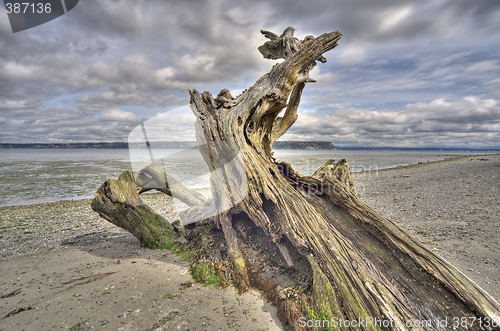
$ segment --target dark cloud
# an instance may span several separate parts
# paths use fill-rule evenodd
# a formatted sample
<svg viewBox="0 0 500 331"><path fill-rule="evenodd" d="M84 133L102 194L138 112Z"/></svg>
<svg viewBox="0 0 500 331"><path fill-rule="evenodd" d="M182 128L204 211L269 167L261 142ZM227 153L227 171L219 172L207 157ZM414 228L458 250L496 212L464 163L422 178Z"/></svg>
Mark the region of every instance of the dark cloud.
<svg viewBox="0 0 500 331"><path fill-rule="evenodd" d="M18 110L15 111L15 116L9 116L0 121L1 125L9 129L0 131L0 141L5 142L17 142L21 143L44 142L112 141L126 141L128 135L133 128L140 123L140 119L131 113L116 109L108 109L102 117L96 118L92 116L87 116L76 108L60 106L42 108ZM0 104L0 114L4 114L4 110Z"/></svg>
<svg viewBox="0 0 500 331"><path fill-rule="evenodd" d="M488 31L492 34L498 35L500 30L496 29L499 23L497 18L500 8L498 1L494 0L485 1L451 0L442 1L428 0L410 0L397 2L390 0L353 0L349 1L333 0L312 1L288 0L272 1L271 14L266 22L274 27L280 24L294 25L307 33L314 33L318 34L332 29L339 29L349 40L342 40L342 43L361 42L371 42L376 43L406 39L426 39L458 32L475 31Z"/></svg>
<svg viewBox="0 0 500 331"><path fill-rule="evenodd" d="M262 58L256 48L266 40L258 30L268 29L279 33L289 25L295 26L297 36L314 35L339 29L344 35L336 49L326 55L329 63L318 65L313 74L319 83L307 87L304 93L300 118L288 137L346 142L353 144L392 145L401 142L417 145L435 145L432 139L453 145L470 144L500 145L494 129L498 129L498 105L490 105L500 96L499 83L500 63L496 55L500 52L500 3L496 0L469 1L463 0L410 0L398 3L391 0L313 1L192 1L82 0L71 12L52 22L27 31L12 34L4 10L0 8L0 142L61 141L124 141L133 126L163 111L188 103L187 89L209 90L214 94L226 86L236 93L248 87L274 64ZM188 131L189 121L167 118L173 123L172 135ZM452 116L444 105L452 105L458 112ZM440 105L434 100L446 100Z"/></svg>

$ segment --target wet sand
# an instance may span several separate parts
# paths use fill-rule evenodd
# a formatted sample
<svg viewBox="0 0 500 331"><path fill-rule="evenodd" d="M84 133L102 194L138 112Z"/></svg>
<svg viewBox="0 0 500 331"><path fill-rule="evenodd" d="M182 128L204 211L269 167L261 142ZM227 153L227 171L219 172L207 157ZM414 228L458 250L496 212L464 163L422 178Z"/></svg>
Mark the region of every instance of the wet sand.
<svg viewBox="0 0 500 331"><path fill-rule="evenodd" d="M169 330L226 330L231 329L266 330L282 330L276 310L256 292L250 292L240 295L233 288L221 289L194 283L189 273L189 264L176 255L166 251L146 249L129 233L101 219L90 209L90 199L33 205L0 208L0 257L0 326L0 330ZM149 194L141 198L170 221L174 221L173 205L160 194Z"/></svg>

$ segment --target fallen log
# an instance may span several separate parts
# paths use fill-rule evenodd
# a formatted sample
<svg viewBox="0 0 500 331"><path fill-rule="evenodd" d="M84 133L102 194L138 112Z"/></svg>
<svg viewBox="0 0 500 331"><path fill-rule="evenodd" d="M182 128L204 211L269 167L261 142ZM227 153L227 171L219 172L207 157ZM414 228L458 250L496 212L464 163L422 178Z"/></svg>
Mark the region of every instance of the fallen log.
<svg viewBox="0 0 500 331"><path fill-rule="evenodd" d="M193 203L188 211L198 215L210 207L218 213L204 217L202 221L185 225L185 249L191 249L192 272L195 279L234 285L242 291L252 288L258 289L278 307L280 318L286 329L295 330L306 328L386 330L500 330L500 306L492 297L454 267L413 239L395 224L365 204L360 198L351 180L347 162L330 160L311 176L302 176L285 163L277 163L273 156L272 144L296 122L301 94L306 84L314 81L308 74L318 61L325 62L324 53L336 47L341 35L338 31L299 40L293 36L293 28L287 28L281 36L268 31L261 32L271 40L258 48L266 59L285 59L235 99L225 89L215 98L208 92L189 91L191 108L197 119L196 127L199 149L211 171L212 199L203 201L190 194ZM134 186L132 173L120 176L120 185L107 181L98 192L92 206L101 216L131 232L143 243L159 242L164 232L172 233L172 227L141 203ZM226 166L231 158L238 158L242 162ZM154 187L145 185L140 191ZM234 189L245 186L245 191Z"/></svg>

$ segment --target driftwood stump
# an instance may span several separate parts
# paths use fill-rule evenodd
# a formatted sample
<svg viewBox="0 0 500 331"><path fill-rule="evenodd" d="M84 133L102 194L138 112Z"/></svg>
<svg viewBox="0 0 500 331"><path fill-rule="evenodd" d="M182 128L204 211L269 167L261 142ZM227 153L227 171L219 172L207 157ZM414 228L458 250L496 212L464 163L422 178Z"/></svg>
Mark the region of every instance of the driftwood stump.
<svg viewBox="0 0 500 331"><path fill-rule="evenodd" d="M318 61L325 62L324 53L336 47L341 35L338 31L299 40L293 36L294 29L289 26L281 36L268 31L261 31L269 40L258 49L268 59L285 59L235 99L224 88L215 99L209 92L190 91L192 109L197 118L196 126L199 149L212 172L211 182L213 198L206 200L198 194L167 178L157 169L149 167L134 176L130 173L123 174L118 181L108 180L98 191L91 206L105 219L128 230L147 246L180 249L190 252L193 276L198 280L235 285L241 292L251 288L258 289L277 306L283 326L292 330L304 329L419 330L474 330L500 330L500 308L497 302L458 270L413 239L395 224L372 209L361 200L353 185L346 160L326 162L313 176L302 176L285 163L278 163L273 157L272 144L297 121L297 110L305 84L314 81L308 74ZM169 224L141 202L138 194L153 188L170 195L175 188L191 208L183 214L188 219L203 220L189 224ZM241 161L227 167L228 161L236 158ZM217 211L216 215L204 214L208 210ZM231 189L244 186L245 191Z"/></svg>

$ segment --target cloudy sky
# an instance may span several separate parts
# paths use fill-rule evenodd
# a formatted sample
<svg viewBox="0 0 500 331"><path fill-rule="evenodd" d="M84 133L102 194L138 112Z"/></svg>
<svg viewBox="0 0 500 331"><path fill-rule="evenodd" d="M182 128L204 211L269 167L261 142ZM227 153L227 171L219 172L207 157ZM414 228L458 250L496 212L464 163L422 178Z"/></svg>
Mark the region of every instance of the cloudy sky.
<svg viewBox="0 0 500 331"><path fill-rule="evenodd" d="M272 67L273 61L263 59L256 48L267 40L260 34L260 28L280 33L288 26L295 26L297 38L338 30L344 34L337 48L325 54L328 62L317 66L310 75L319 82L307 85L303 96L298 121L282 139L332 141L335 145L429 147L500 147L500 0L417 0L395 1L391 0L339 1L330 0L258 1L196 1L80 0L79 4L67 14L49 23L22 32L12 33L5 9L0 7L0 142L56 142L125 141L133 128L150 119L150 123L164 123L163 131L167 140L185 140L192 131L193 115L175 109L189 104L187 89L207 90L216 95L221 88L229 88L234 95L251 85Z"/></svg>

